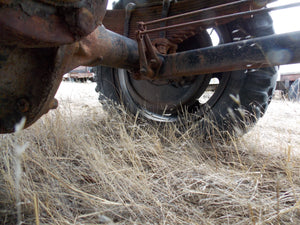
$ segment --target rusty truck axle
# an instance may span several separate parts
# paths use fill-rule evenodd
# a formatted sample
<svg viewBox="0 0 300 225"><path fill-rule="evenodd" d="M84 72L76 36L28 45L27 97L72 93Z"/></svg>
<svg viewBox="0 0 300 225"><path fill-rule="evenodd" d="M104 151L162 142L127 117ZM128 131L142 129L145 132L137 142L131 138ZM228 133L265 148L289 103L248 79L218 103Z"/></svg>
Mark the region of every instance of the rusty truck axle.
<svg viewBox="0 0 300 225"><path fill-rule="evenodd" d="M79 65L92 66L100 65L127 69L135 78L152 80L157 79L165 80L210 73L256 68L300 62L300 32L263 37L175 53L176 45L184 37L214 26L215 22L208 23L203 27L187 27L183 34L163 33L164 37L157 39L156 34L142 37L139 45L136 40L120 35L121 29L116 28L116 32L108 30L101 24L105 14L106 0L33 1L0 0L0 129L0 133L13 132L15 124L20 121L22 117L26 117L26 128L51 109L57 107L57 102L54 97L64 74ZM246 11L255 8L264 7L267 1L261 6L253 5L253 1L238 1L237 4L232 4L223 11L216 7L216 16L220 17L228 11L236 14L240 10ZM204 1L200 4L194 0L192 5L187 5L186 1L179 1L174 7L188 11L191 6L201 9L202 5L214 6L234 2L233 0ZM142 8L137 14L162 9L161 4ZM172 51L167 53L165 46L158 46L160 53L149 39L156 39L158 44L170 44ZM132 36L132 29L127 29L130 25L130 17L127 17L127 27L123 29L128 36ZM228 18L218 21L218 24L226 23L237 18ZM108 12L108 19L114 20L114 17L110 17ZM120 15L125 12L116 10ZM182 21L187 22L186 18Z"/></svg>
<svg viewBox="0 0 300 225"><path fill-rule="evenodd" d="M222 45L192 50L185 52L164 56L162 66L159 72L159 79L173 79L176 77L189 76L239 70L248 69L255 69L265 67L299 63L300 61L300 32L294 32L278 35L272 35L264 37L230 43Z"/></svg>

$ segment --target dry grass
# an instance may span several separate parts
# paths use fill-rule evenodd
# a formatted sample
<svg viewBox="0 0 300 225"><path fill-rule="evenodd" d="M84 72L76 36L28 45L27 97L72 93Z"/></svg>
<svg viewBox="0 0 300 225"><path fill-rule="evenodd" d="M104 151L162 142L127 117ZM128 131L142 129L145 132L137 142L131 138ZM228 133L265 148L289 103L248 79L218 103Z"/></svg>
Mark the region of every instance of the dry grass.
<svg viewBox="0 0 300 225"><path fill-rule="evenodd" d="M137 123L135 118L127 115L120 109L104 114L98 105L86 106L79 112L74 113L73 103L68 98L61 101L63 107L45 116L34 125L19 136L14 135L0 135L0 224L15 224L17 220L13 151L17 143L24 144L28 142L29 146L22 157L22 174L19 193L21 201L22 217L24 224L191 224L300 224L300 160L299 128L300 120L299 116L300 104L283 101L274 101L267 114L253 130L242 138L230 142L203 139L201 134L195 136L193 130L182 133L175 127L170 125L157 127L142 121ZM287 112L292 113L286 118L277 116Z"/></svg>

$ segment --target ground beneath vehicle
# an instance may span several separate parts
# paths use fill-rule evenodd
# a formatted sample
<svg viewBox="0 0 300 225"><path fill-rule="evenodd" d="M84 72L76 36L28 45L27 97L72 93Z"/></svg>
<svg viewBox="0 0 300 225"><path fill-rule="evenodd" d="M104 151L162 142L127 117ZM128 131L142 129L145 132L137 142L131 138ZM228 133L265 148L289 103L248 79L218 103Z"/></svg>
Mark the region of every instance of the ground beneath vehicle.
<svg viewBox="0 0 300 225"><path fill-rule="evenodd" d="M107 1L88 0L48 1L12 1L0 1L0 30L1 34L0 45L0 129L1 133L12 132L16 123L23 117L27 118L26 127L30 125L49 110L57 107L57 102L53 97L65 73L80 65L87 66L99 66L97 72L98 91L104 96L124 105L133 113L137 113L152 120L168 122L180 122L189 118L188 124L198 121L206 128L206 117L221 130L230 131L236 126L243 128L253 124L266 110L275 87L277 74L276 65L295 63L300 61L300 32L278 35L273 35L272 21L268 14L271 10L298 5L294 4L287 6L266 8L266 4L273 1L231 0L204 1L194 0L170 1L119 1L114 10L105 12ZM278 55L282 49L294 53L283 60ZM212 82L217 84L216 90L204 99ZM213 36L219 40L215 43ZM14 18L9 21L5 18Z"/></svg>

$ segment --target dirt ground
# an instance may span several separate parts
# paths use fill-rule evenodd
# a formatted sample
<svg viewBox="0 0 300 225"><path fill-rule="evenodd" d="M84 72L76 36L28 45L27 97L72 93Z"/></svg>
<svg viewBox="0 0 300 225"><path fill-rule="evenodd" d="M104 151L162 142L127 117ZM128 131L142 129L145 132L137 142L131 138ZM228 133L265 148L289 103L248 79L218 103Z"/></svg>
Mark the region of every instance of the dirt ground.
<svg viewBox="0 0 300 225"><path fill-rule="evenodd" d="M101 109L101 105L98 100L98 94L95 90L96 86L96 82L87 82L85 83L69 82L66 81L62 82L56 94L55 98L57 98L59 102L59 107L64 107L69 104L71 108L74 113L88 106L91 107L95 107L99 106Z"/></svg>

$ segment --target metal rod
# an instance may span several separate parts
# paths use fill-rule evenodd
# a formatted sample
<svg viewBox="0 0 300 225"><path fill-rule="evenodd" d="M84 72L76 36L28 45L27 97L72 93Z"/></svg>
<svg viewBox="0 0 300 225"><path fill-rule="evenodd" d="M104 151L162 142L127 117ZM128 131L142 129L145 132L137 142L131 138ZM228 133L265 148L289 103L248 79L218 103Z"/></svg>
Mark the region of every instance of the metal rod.
<svg viewBox="0 0 300 225"><path fill-rule="evenodd" d="M268 12L276 10L278 10L295 7L300 6L300 2L298 3L294 3L282 6L271 7L269 8L258 9L250 11L243 12L232 14L222 16L214 17L196 21L179 24L163 27L147 30L143 30L142 29L141 34L146 34L160 31L165 30L169 30L182 27L193 25L198 25L209 22L216 21L224 19L231 19L238 18L243 16L252 15Z"/></svg>
<svg viewBox="0 0 300 225"><path fill-rule="evenodd" d="M210 7L208 8L198 10L190 12L189 12L182 14L172 16L164 18L151 21L145 22L139 22L139 24L141 24L145 26L154 24L158 23L163 22L174 19L181 18L186 16L190 16L196 14L201 13L212 10L219 9L221 8L230 6L242 3L248 2L251 0L241 0L239 1L233 2L219 5Z"/></svg>
<svg viewBox="0 0 300 225"><path fill-rule="evenodd" d="M242 41L216 46L182 52L165 56L163 64L159 73L159 78L163 79L212 73L249 69L296 63L300 63L300 31L277 35L273 35Z"/></svg>
<svg viewBox="0 0 300 225"><path fill-rule="evenodd" d="M70 70L80 65L89 66L93 66L100 65L118 68L131 69L139 69L139 60L138 45L136 41L108 30L103 26L99 26L94 32L80 41L79 48L76 53L73 55L72 59L67 68Z"/></svg>

